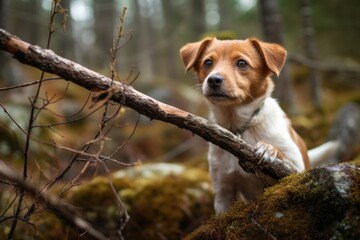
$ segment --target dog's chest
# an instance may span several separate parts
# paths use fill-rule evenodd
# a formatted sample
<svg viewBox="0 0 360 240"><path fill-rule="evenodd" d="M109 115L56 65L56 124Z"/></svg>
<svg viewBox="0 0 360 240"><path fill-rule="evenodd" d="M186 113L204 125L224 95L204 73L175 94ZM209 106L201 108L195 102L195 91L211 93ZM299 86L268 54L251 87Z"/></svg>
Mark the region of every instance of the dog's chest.
<svg viewBox="0 0 360 240"><path fill-rule="evenodd" d="M245 172L238 163L239 159L232 154L226 151L215 145L209 144L208 158L210 169L218 169L216 170L225 174L231 174L235 173L240 174L243 178L246 176L248 177L247 181L253 181L251 180L258 181L251 178L252 174ZM265 130L260 126L255 127L251 126L244 132L239 137L247 143L253 147L260 141L267 142L271 142L271 138L270 138Z"/></svg>
<svg viewBox="0 0 360 240"><path fill-rule="evenodd" d="M231 115L218 115L215 121L223 127L226 128L238 136L247 143L254 147L258 141L264 141L267 137L266 131L262 125L257 122L257 116L252 119L250 117L238 114L233 114ZM213 144L210 144L209 148L208 157L209 162L211 166L222 170L220 171L229 173L234 172L241 172L242 174L246 174L243 170L238 163L238 160L235 156ZM238 130L243 128L246 125L248 125L241 134Z"/></svg>
<svg viewBox="0 0 360 240"><path fill-rule="evenodd" d="M227 129L239 137L252 146L254 146L257 142L262 141L269 138L269 130L271 130L271 126L266 122L264 120L263 114L261 113L257 115L252 115L252 113L243 113L234 112L230 113L217 114L216 116L212 116L212 119L218 124Z"/></svg>

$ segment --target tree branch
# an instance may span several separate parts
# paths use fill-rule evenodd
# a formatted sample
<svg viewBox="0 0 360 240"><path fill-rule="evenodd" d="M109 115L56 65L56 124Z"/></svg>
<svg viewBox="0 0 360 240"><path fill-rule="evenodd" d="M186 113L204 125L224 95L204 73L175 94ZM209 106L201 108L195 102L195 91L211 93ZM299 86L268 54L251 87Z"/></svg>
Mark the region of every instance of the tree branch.
<svg viewBox="0 0 360 240"><path fill-rule="evenodd" d="M60 57L50 50L46 50L23 41L0 28L0 49L9 52L11 55L22 63L35 67L43 71L54 74L94 92L98 92L98 100L104 97L109 98L113 101L131 108L139 113L148 117L170 123L182 128L186 129L208 141L220 147L236 156L239 160L239 164L245 171L257 174L261 177L265 175L277 180L296 172L295 170L284 164L281 160L277 159L271 162L262 161L256 156L252 147L241 139L227 130L200 117L161 102L139 92L132 87L118 82L113 82L108 78L67 59Z"/></svg>
<svg viewBox="0 0 360 240"><path fill-rule="evenodd" d="M287 58L290 62L302 65L312 69L320 70L321 71L326 72L347 73L360 75L360 66L354 64L350 65L335 63L329 63L311 59L305 57L297 54L289 54Z"/></svg>

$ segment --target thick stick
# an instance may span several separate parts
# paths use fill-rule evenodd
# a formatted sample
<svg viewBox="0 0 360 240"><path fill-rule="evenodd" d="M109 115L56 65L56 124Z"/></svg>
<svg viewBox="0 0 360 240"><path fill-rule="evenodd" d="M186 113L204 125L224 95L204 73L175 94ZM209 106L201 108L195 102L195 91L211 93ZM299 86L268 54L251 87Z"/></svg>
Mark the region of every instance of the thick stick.
<svg viewBox="0 0 360 240"><path fill-rule="evenodd" d="M182 128L186 129L208 141L235 155L239 160L239 164L245 171L262 175L266 175L277 180L296 172L295 170L290 168L279 159L269 162L264 161L259 164L260 159L256 156L252 147L238 137L227 130L202 118L195 115L158 101L146 95L141 93L129 86L114 81L112 88L112 93L111 100L129 107L151 119L155 119L170 123ZM57 55L52 51L43 49L38 46L31 45L10 34L4 30L0 28L0 49L9 52L16 59L25 64L30 65L46 72L54 74L83 87L91 91L102 91L109 90L112 80L67 59L61 57Z"/></svg>

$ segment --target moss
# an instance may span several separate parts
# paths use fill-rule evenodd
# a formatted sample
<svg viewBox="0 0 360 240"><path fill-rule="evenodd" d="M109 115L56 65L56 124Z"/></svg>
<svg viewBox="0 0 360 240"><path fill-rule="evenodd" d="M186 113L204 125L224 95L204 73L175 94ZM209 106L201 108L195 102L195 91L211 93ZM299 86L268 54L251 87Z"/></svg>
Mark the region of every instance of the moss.
<svg viewBox="0 0 360 240"><path fill-rule="evenodd" d="M207 172L199 169L187 167L177 164L147 164L114 173L111 178L115 191L125 204L131 218L122 233L125 239L181 239L196 228L213 214L213 197ZM109 183L110 179L106 177L97 177L70 190L64 198L77 208L72 209L81 217L93 225L98 230L108 236L118 230L124 211L118 205L117 199ZM82 232L78 232L47 211L39 211L39 213L33 214L30 221L37 227L19 221L18 227L20 234L14 239L78 239L81 233L81 239L92 239ZM11 226L11 221L0 230L0 239L6 238ZM1 203L7 203L8 196L7 192L0 192Z"/></svg>
<svg viewBox="0 0 360 240"><path fill-rule="evenodd" d="M155 181L135 193L131 198L133 202L129 208L129 212L133 219L130 223L125 234L130 239L137 239L139 234L136 230L139 226L142 230L142 236L148 239L157 239L160 233L170 239L176 239L181 237L180 232L187 229L183 229L192 218L201 217L202 210L195 212L191 209L194 201L195 201L195 196L191 192L193 182L174 176L169 176ZM124 198L124 202L129 202L130 199ZM194 192L199 191L197 188Z"/></svg>
<svg viewBox="0 0 360 240"><path fill-rule="evenodd" d="M358 173L358 174L354 176L353 181L353 185L351 187L351 192L350 197L354 204L360 205L360 173ZM358 160L353 162L356 167L360 168L360 159Z"/></svg>
<svg viewBox="0 0 360 240"><path fill-rule="evenodd" d="M210 180L206 171L177 164L148 164L113 173L111 180L116 192L125 204L131 218L123 232L124 239L180 239L200 225L213 213L213 197L210 185ZM64 200L75 206L72 210L81 217L92 224L96 229L108 236L118 229L124 213L118 205L116 196L111 188L108 177L97 177L92 180L73 188L67 192ZM19 221L17 228L18 233L14 239L91 239L83 232L78 232L44 209L40 209L32 215L30 221L33 225ZM13 199L13 193L9 191L0 191L0 208L6 209ZM0 231L0 239L6 239L11 227L11 219L3 222ZM26 201L33 201L27 198Z"/></svg>
<svg viewBox="0 0 360 240"><path fill-rule="evenodd" d="M357 205L356 207L346 214L345 218L340 222L339 223L336 227L334 235L330 238L333 240L354 239L360 239L360 227L359 229L360 223L360 205Z"/></svg>
<svg viewBox="0 0 360 240"><path fill-rule="evenodd" d="M248 203L237 203L226 213L213 218L206 224L187 236L187 240L214 239L331 239L359 239L358 225L360 220L359 197L360 188L359 179L359 167L354 164L343 164L328 167L315 169L285 178L276 185L267 189L263 195L257 201Z"/></svg>
<svg viewBox="0 0 360 240"><path fill-rule="evenodd" d="M61 220L51 213L46 211L39 211L32 215L30 220L31 224L24 221L19 221L17 225L17 230L14 236L14 240L29 240L35 239L39 240L58 239L69 239L67 237L68 232L64 230L64 226ZM8 235L10 231L12 221L2 222L0 230L0 239L8 239ZM76 238L69 238L74 239Z"/></svg>
<svg viewBox="0 0 360 240"><path fill-rule="evenodd" d="M180 239L188 233L197 227L212 214L213 210L212 204L213 200L209 178L207 172L199 169L185 167L177 164L148 164L141 166L132 168L113 174L112 181L115 189L122 200L125 204L131 218L129 222L126 226L123 233L125 239L158 239L163 236L168 239ZM106 235L115 231L118 227L122 214L116 203L116 199L109 185L109 178L99 177L88 183L86 183L71 191L67 197L75 205L83 208L83 216Z"/></svg>

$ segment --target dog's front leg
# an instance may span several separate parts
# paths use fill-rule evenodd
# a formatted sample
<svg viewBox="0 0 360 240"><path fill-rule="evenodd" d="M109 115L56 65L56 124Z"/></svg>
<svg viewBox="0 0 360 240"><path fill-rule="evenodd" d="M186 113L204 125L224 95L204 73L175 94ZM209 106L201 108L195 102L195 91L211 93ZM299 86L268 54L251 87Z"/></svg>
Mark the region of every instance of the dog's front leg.
<svg viewBox="0 0 360 240"><path fill-rule="evenodd" d="M291 168L296 170L299 171L298 167L289 159L277 148L270 144L264 143L266 142L259 141L255 146L255 153L257 156L261 158L260 162L264 161L268 162L272 162L273 161L277 158L283 160L284 162L284 164L286 164Z"/></svg>
<svg viewBox="0 0 360 240"><path fill-rule="evenodd" d="M214 193L215 191L214 207L216 214L222 213L223 212L230 208L232 205L236 200L236 187L233 181L234 176L231 176L234 174L225 175L217 173L212 173L212 178ZM213 175L218 175L214 178Z"/></svg>
<svg viewBox="0 0 360 240"><path fill-rule="evenodd" d="M215 145L211 144L209 146L208 158L209 164L209 171L215 196L214 203L215 212L218 214L226 210L235 202L237 194L237 189L238 179L236 178L239 167L237 160L233 155L227 152Z"/></svg>

